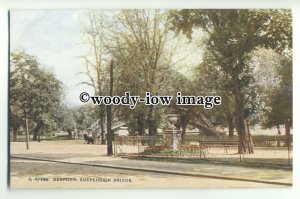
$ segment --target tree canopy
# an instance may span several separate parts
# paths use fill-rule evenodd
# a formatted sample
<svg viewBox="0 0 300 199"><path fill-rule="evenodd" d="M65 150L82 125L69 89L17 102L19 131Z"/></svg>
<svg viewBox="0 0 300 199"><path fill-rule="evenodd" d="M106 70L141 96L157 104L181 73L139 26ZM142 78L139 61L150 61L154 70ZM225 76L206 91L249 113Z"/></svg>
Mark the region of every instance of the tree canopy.
<svg viewBox="0 0 300 199"><path fill-rule="evenodd" d="M246 142L247 136L244 122L247 112L246 104L248 95L242 94L249 86L253 78L251 69L247 63L250 57L252 51L260 47L273 48L280 52L284 53L291 48L291 40L292 36L291 27L291 14L289 10L251 10L247 9L229 10L221 10L182 10L171 12L170 16L173 22L173 28L178 32L183 31L190 39L194 28L201 28L208 34L208 38L206 42L206 51L209 51L216 63L220 68L220 72L223 72L228 79L229 86L228 89L233 93L235 109L235 125L239 138L239 152L252 152L250 144Z"/></svg>
<svg viewBox="0 0 300 199"><path fill-rule="evenodd" d="M176 113L180 115L182 131L184 135L189 122L204 114L215 124L228 127L231 138L235 127L239 140L239 153L252 152L251 137L244 123L247 119L253 124L261 123L266 127L277 126L285 123L288 119L292 119L292 15L289 9L201 9L163 10L150 10L88 11L82 29L82 35L85 52L80 55L82 62L82 73L88 78L77 83L92 86L95 95L108 95L110 63L113 63L113 95L122 95L126 92L143 97L147 91L154 95L172 95L174 100L177 92L181 92L185 95L218 95L222 97L222 103L218 108L206 110L199 106L177 106L173 100L170 106L149 106L139 103L134 109L130 109L126 106L112 106L113 118L124 120L128 125L130 132L144 135L147 128L150 136L156 135L158 127L163 128L162 122L168 113ZM68 131L71 137L73 129L83 130L99 118L103 144L106 118L106 110L104 105L92 106L69 107L62 103L63 91L62 83L58 81L54 74L39 63L37 58L20 50L11 52L10 91L11 101L10 105L11 127L15 135L20 129L24 128L25 120L29 121L29 129L34 133L34 139L44 132L56 129Z"/></svg>
<svg viewBox="0 0 300 199"><path fill-rule="evenodd" d="M32 56L21 50L12 52L11 57L10 84L10 106L11 114L19 118L21 122L17 123L24 126L26 118L33 123L33 130L34 140L36 140L38 135L42 134L47 130L57 128L55 121L56 113L62 101L62 83L57 79L53 73L41 66L36 57Z"/></svg>

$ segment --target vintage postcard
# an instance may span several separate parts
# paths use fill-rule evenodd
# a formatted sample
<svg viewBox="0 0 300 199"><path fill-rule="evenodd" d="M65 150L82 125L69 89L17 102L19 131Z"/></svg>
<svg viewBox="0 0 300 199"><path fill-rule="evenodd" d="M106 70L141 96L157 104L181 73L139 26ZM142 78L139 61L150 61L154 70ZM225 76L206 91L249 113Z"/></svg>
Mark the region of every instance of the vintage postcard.
<svg viewBox="0 0 300 199"><path fill-rule="evenodd" d="M9 143L10 147L9 162L9 185L11 189L97 188L247 188L260 187L292 188L293 166L293 122L292 101L293 97L292 26L292 13L290 9L161 9L79 10L31 10L11 9L9 13Z"/></svg>

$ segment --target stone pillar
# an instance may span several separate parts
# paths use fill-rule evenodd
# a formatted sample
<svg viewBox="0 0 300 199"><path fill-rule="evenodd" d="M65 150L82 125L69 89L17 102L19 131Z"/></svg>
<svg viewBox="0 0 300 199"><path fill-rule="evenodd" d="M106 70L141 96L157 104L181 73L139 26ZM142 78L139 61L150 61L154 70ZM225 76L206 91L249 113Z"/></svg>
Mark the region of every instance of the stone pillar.
<svg viewBox="0 0 300 199"><path fill-rule="evenodd" d="M169 126L169 132L168 130L169 136L167 137L171 138L171 142L173 150L175 150L179 148L180 140L180 130L177 130L175 126L175 124L179 119L179 115L173 114L169 114L171 115L167 115L167 119L170 125Z"/></svg>

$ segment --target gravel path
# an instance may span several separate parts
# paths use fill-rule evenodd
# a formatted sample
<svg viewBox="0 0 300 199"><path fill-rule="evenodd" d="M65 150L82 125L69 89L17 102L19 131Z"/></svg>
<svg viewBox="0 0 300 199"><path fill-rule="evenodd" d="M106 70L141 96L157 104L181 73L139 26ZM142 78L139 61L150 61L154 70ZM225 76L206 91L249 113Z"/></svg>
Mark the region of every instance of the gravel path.
<svg viewBox="0 0 300 199"><path fill-rule="evenodd" d="M17 160L12 159L11 164L11 188L41 188L45 189L54 188L227 188L225 187L238 188L265 187L276 187L280 188L285 186L264 184L260 183L222 180L217 179L194 177L189 177L154 173L148 172L130 171L102 168L98 167L75 165L71 165L59 163L50 163L46 162Z"/></svg>
<svg viewBox="0 0 300 199"><path fill-rule="evenodd" d="M249 182L194 177L174 176L167 174L149 172L129 171L96 167L44 162L15 159L11 158L11 187L16 188L28 187L33 188L76 188L80 187L85 188L128 188L132 187L147 188L172 188L185 187L193 188L197 187L201 188L214 187L278 187L277 185ZM149 169L208 175L213 176L221 176L273 182L292 183L292 171L276 169L269 169L249 168L227 165L218 165L199 163L191 163L139 160L131 160L125 158L109 157L105 156L106 150L106 146L96 145L85 145L80 141L63 141L51 142L30 143L29 151L24 150L25 143L11 143L11 156L42 158L67 162L91 164L100 165L100 164ZM84 178L88 176L111 179L111 183L105 183L79 182L80 178ZM79 179L74 182L63 182L52 181L56 177L73 177ZM43 177L44 175L51 180L44 183L28 180L28 178ZM131 179L132 183L120 182L113 183L114 179Z"/></svg>

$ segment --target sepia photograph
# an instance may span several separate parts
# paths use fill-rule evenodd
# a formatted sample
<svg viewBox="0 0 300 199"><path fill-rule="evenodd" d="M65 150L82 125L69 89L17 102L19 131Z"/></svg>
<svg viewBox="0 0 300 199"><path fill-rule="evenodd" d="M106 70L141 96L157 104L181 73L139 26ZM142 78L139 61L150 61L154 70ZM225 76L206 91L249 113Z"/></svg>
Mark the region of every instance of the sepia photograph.
<svg viewBox="0 0 300 199"><path fill-rule="evenodd" d="M72 9L10 9L8 13L9 35L9 86L8 90L9 110L8 142L9 146L9 174L8 183L10 189L129 189L226 188L293 188L293 44L292 9L273 9Z"/></svg>

